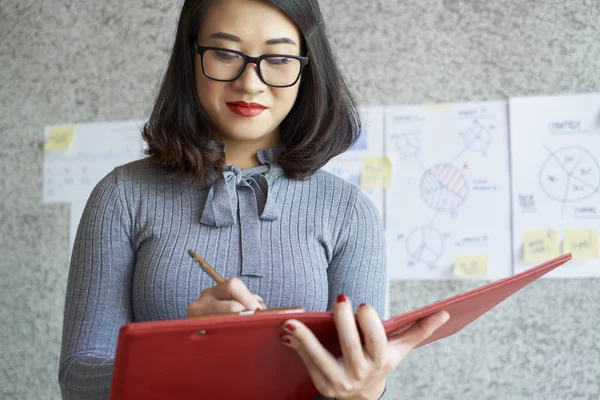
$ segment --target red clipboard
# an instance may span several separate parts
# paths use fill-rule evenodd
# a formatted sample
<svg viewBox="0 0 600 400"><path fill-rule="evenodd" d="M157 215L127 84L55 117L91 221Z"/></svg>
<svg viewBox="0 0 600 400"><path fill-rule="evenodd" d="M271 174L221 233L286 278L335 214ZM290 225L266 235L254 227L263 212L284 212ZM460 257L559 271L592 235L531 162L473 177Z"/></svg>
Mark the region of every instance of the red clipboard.
<svg viewBox="0 0 600 400"><path fill-rule="evenodd" d="M283 313L206 318L183 320L130 323L121 328L116 355L111 392L111 400L133 399L267 399L311 399L318 395L301 360L294 350L286 347L280 343L281 323L292 318L304 322L334 355L341 354L331 312L301 312L292 314ZM419 347L456 333L520 289L571 259L571 254L567 254L518 274L384 321L385 330L390 338L399 333L420 319L442 310L449 312L451 319Z"/></svg>

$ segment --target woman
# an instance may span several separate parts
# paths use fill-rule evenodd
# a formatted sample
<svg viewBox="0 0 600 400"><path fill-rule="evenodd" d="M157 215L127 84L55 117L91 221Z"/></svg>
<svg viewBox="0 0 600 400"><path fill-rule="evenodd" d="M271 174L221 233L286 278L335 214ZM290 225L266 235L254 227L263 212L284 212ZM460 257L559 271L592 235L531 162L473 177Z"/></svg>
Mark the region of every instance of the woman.
<svg viewBox="0 0 600 400"><path fill-rule="evenodd" d="M380 399L389 374L409 350L432 333L448 317L445 313L426 319L395 340L387 341L380 319L385 299L385 254L382 228L373 205L356 187L318 169L351 146L360 134L360 124L356 109L331 52L317 1L268 0L186 0L183 6L171 59L152 113L143 133L150 157L115 169L96 186L85 208L73 250L66 299L62 350L59 378L64 399L108 398L119 327L129 322L184 318L209 313L301 305L309 311L333 310L343 355L338 360L325 350L307 327L293 319L282 325L282 344L298 351L321 395L341 399ZM216 285L186 254L188 248L200 254L222 275L231 279ZM353 304L368 304L356 309L356 320L365 334L365 347L360 345Z"/></svg>

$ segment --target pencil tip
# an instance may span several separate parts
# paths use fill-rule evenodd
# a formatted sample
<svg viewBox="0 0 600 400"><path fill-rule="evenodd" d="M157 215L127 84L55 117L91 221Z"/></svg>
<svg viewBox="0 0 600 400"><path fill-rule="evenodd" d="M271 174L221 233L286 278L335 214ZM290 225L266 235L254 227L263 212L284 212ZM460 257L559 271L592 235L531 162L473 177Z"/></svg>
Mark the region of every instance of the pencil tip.
<svg viewBox="0 0 600 400"><path fill-rule="evenodd" d="M190 249L188 249L188 254L192 257L194 257L194 252Z"/></svg>

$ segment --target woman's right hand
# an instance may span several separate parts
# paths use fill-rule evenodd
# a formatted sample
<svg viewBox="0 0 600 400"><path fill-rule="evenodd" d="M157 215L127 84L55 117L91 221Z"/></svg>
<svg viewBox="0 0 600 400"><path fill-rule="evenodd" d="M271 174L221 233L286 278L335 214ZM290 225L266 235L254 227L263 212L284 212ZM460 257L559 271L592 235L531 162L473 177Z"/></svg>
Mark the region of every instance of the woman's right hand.
<svg viewBox="0 0 600 400"><path fill-rule="evenodd" d="M188 318L217 313L240 312L246 310L267 309L261 297L255 294L251 293L244 283L239 278L231 278L206 289L202 292L198 299L188 305L186 312Z"/></svg>

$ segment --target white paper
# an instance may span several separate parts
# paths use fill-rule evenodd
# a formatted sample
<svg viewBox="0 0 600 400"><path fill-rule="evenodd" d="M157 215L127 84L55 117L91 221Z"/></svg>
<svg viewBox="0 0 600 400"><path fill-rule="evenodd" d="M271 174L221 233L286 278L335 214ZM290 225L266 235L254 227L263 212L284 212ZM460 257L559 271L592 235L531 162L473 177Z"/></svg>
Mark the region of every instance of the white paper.
<svg viewBox="0 0 600 400"><path fill-rule="evenodd" d="M141 136L142 121L123 121L117 122L77 124L74 137L69 147L64 150L44 151L44 168L43 199L45 203L56 203L86 200L97 183L115 167L139 159L143 157L143 142ZM45 131L45 140L49 138L51 126L46 126Z"/></svg>
<svg viewBox="0 0 600 400"><path fill-rule="evenodd" d="M516 273L533 267L536 263L525 263L523 256L523 239L525 231L553 229L557 231L560 245L565 229L600 228L600 93L561 96L510 98L510 118L513 197L513 253ZM549 273L546 277L577 277L600 276L600 260L573 260Z"/></svg>
<svg viewBox="0 0 600 400"><path fill-rule="evenodd" d="M379 157L383 156L383 107L379 106L369 106L360 108L361 119L363 126L361 134L358 140L352 148L346 152L330 160L322 169L341 177L346 180L360 187L360 180L362 161L365 157ZM384 218L383 189L363 189L362 191L372 200L376 207L383 223Z"/></svg>
<svg viewBox="0 0 600 400"><path fill-rule="evenodd" d="M385 108L385 151L393 166L393 187L386 191L386 218L389 279L453 279L453 269L456 256L488 255L488 279L498 279L512 275L510 231L510 198L507 103L503 101L437 105L421 105Z"/></svg>

